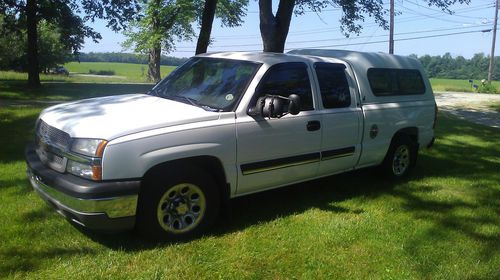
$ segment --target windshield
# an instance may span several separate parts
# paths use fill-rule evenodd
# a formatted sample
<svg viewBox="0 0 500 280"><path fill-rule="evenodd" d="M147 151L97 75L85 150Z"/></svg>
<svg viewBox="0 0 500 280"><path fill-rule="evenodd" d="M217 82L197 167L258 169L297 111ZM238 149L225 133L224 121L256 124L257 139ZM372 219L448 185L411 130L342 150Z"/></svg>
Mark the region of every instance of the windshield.
<svg viewBox="0 0 500 280"><path fill-rule="evenodd" d="M225 59L194 57L173 72L152 89L148 94L164 98L178 101L197 106L209 111L231 111L236 104L261 64L253 62Z"/></svg>

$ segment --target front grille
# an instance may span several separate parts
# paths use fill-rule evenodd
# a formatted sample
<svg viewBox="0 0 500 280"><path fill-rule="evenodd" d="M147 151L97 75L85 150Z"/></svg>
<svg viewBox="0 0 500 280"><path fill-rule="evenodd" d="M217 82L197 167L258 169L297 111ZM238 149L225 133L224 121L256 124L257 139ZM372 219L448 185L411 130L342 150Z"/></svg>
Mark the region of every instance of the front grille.
<svg viewBox="0 0 500 280"><path fill-rule="evenodd" d="M44 121L40 120L36 129L38 138L47 144L58 148L65 151L69 150L69 146L71 141L71 138L69 134L63 131L53 127L45 123Z"/></svg>
<svg viewBox="0 0 500 280"><path fill-rule="evenodd" d="M63 153L68 151L70 147L71 141L70 135L65 132L51 126L40 120L37 124L36 131L36 152L42 162L43 163L52 169L59 172L65 172L67 160L63 155Z"/></svg>

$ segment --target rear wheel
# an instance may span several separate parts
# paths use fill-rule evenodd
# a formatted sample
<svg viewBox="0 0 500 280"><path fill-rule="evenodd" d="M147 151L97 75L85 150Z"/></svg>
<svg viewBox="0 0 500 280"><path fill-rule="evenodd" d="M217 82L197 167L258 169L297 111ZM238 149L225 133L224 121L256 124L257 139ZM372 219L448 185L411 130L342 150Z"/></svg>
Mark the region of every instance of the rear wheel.
<svg viewBox="0 0 500 280"><path fill-rule="evenodd" d="M137 221L137 229L144 235L155 239L166 240L180 240L196 236L200 234L210 226L215 220L218 214L220 206L220 200L217 187L211 175L202 169L194 167L185 167L181 168L169 169L165 172L156 172L146 178L139 198Z"/></svg>
<svg viewBox="0 0 500 280"><path fill-rule="evenodd" d="M383 173L388 176L394 178L402 178L408 176L408 175L415 165L418 152L418 145L412 141L410 137L406 135L399 135L392 141L391 145L381 166Z"/></svg>

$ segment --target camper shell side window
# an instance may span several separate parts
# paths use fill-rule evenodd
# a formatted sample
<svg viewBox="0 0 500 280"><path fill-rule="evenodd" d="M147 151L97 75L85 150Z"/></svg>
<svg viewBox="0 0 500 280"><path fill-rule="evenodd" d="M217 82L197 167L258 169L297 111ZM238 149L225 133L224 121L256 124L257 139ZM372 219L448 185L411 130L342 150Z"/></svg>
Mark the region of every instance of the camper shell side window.
<svg viewBox="0 0 500 280"><path fill-rule="evenodd" d="M371 68L367 70L367 75L370 85L372 91L375 96L386 96L409 95L425 94L426 90L425 84L422 76L419 70L413 69L404 69L382 68Z"/></svg>

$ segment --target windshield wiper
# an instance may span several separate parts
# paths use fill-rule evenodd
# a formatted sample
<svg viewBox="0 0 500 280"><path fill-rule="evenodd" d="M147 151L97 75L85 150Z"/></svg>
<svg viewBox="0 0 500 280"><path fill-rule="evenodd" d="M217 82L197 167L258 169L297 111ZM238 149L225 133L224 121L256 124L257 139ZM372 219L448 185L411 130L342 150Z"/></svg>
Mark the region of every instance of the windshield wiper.
<svg viewBox="0 0 500 280"><path fill-rule="evenodd" d="M218 108L214 108L205 104L200 104L196 99L185 96L177 95L172 95L170 96L165 96L165 98L180 101L187 104L204 109L205 111L218 112L221 110Z"/></svg>
<svg viewBox="0 0 500 280"><path fill-rule="evenodd" d="M176 95L172 95L170 96L166 96L166 98L168 98L180 101L184 103L190 104L197 107L202 107L202 106L198 104L198 101L192 98L184 96Z"/></svg>

